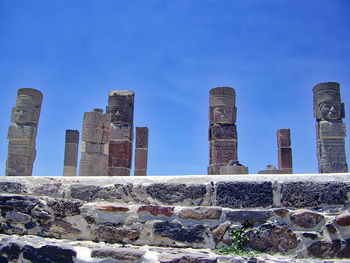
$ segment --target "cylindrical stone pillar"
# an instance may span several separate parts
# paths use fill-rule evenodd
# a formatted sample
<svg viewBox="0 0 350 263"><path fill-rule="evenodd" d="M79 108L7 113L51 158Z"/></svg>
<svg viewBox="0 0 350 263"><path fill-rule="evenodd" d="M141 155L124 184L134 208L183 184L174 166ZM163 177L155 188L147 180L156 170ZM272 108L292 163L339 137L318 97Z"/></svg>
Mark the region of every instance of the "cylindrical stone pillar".
<svg viewBox="0 0 350 263"><path fill-rule="evenodd" d="M9 145L8 146L8 156L6 164L6 176L31 176L32 174L33 165L36 155L35 143L36 141L37 129L41 108L43 96L41 92L37 90L28 88L23 88L18 90L16 104L12 111L11 121L14 123L9 127L8 134Z"/></svg>
<svg viewBox="0 0 350 263"><path fill-rule="evenodd" d="M318 162L318 167L319 173L337 173L348 172L348 166L346 162L345 145L346 131L346 127L342 120L345 116L344 103L341 103L340 84L336 82L327 82L318 84L313 87L314 101L314 115L316 119L317 154Z"/></svg>
<svg viewBox="0 0 350 263"><path fill-rule="evenodd" d="M134 91L122 91L110 91L109 94L108 105L106 108L107 113L111 114L111 122L110 126L111 132L109 147L109 152L108 175L113 176L130 176L130 172L132 164L133 129L134 96Z"/></svg>
<svg viewBox="0 0 350 263"><path fill-rule="evenodd" d="M64 163L64 167L63 176L76 176L77 174L77 164L78 156L79 136L79 131L77 130L66 130L65 146Z"/></svg>
<svg viewBox="0 0 350 263"><path fill-rule="evenodd" d="M147 174L147 168L148 148L148 134L149 132L147 127L136 127L136 139L135 156L135 160L134 175L137 176L146 176Z"/></svg>
<svg viewBox="0 0 350 263"><path fill-rule="evenodd" d="M91 112L86 112L84 115L82 132L81 145L81 157L79 169L79 176L108 176L108 154L109 150L110 130L110 124L111 118L110 114L103 114L103 109L95 109Z"/></svg>

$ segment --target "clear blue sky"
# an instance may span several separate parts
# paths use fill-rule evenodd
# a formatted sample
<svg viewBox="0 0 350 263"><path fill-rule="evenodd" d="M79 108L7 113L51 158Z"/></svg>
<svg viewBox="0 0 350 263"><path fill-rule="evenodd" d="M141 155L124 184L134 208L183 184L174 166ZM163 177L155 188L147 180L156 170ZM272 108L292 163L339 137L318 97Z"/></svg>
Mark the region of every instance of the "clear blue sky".
<svg viewBox="0 0 350 263"><path fill-rule="evenodd" d="M65 129L81 129L84 112L97 108L105 108L108 102L108 90L135 90L135 103L134 126L148 126L150 131L148 175L173 175L206 174L209 153L208 132L208 117L209 89L219 86L232 86L237 92L238 160L249 168L250 173L256 173L270 164L277 166L277 152L276 131L281 128L291 128L294 172L299 173L310 173L317 172L315 121L312 108L312 86L320 82L336 81L341 83L342 100L345 104L347 115L345 121L350 130L350 1L330 0L151 0L138 1L128 0L0 0L0 87L1 91L0 118L0 174L4 175L7 152L7 131L10 124L11 109L15 104L17 88L29 87L40 90L44 96L37 138L37 156L34 166L33 175L61 176L63 171ZM350 144L347 138L346 148L349 164Z"/></svg>

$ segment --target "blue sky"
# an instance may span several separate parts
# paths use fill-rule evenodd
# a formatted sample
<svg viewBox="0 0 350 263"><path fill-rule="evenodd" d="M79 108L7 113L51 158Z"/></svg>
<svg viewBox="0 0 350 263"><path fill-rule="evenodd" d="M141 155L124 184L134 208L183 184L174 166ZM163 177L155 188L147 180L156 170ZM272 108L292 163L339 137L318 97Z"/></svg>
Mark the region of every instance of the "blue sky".
<svg viewBox="0 0 350 263"><path fill-rule="evenodd" d="M312 88L315 84L326 81L340 81L343 102L348 116L350 107L350 1L330 0L152 0L145 1L121 0L30 0L0 0L0 85L2 100L0 107L0 174L4 175L7 153L7 131L10 124L11 109L15 104L17 88L29 87L40 90L44 96L37 138L37 156L34 166L33 175L61 176L63 171L65 129L81 129L84 112L97 108L105 108L108 102L108 90L133 90L135 94L134 126L148 126L150 131L148 175L175 175L206 174L209 153L208 132L209 89L219 86L232 86L236 91L238 142L238 160L249 168L249 172L254 173L265 168L268 163L277 166L277 152L276 131L281 128L291 128L294 173L317 173L315 122L312 109ZM347 138L346 149L349 163L350 145ZM345 123L350 127L349 117L345 116Z"/></svg>

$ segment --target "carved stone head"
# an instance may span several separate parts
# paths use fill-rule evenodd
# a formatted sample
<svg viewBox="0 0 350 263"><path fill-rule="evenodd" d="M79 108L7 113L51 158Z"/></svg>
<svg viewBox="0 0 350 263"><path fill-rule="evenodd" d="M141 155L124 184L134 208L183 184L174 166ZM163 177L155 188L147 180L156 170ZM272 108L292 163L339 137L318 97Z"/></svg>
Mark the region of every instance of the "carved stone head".
<svg viewBox="0 0 350 263"><path fill-rule="evenodd" d="M235 95L235 89L228 87L218 87L210 90L209 114L209 119L210 123L228 123L232 124L236 122L236 118Z"/></svg>
<svg viewBox="0 0 350 263"><path fill-rule="evenodd" d="M37 90L28 88L23 88L18 90L18 94L16 102L16 106L12 110L11 121L18 124L37 124L40 114L41 107L43 96L41 92Z"/></svg>
<svg viewBox="0 0 350 263"><path fill-rule="evenodd" d="M132 91L126 91L122 90L120 91L110 91L109 94L108 107L107 105L106 112L110 114L112 118L111 122L114 123L131 123L133 122L134 100L134 92Z"/></svg>
<svg viewBox="0 0 350 263"><path fill-rule="evenodd" d="M314 99L314 115L317 120L326 120L331 121L336 120L340 120L345 117L344 105L341 101L340 91L340 87L339 83L333 82L327 82L318 84L313 87Z"/></svg>

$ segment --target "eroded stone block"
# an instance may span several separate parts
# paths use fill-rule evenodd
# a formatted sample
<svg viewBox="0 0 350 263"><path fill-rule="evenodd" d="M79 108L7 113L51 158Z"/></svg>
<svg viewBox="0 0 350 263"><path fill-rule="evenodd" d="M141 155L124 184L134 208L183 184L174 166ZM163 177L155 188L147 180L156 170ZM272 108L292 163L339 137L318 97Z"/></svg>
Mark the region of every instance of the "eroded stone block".
<svg viewBox="0 0 350 263"><path fill-rule="evenodd" d="M109 160L108 167L111 168L111 167L115 168L122 167L131 169L131 163L132 153L131 155L132 147L132 142L128 141L111 141L109 145Z"/></svg>
<svg viewBox="0 0 350 263"><path fill-rule="evenodd" d="M148 127L136 127L136 148L148 148L148 133L149 135Z"/></svg>

